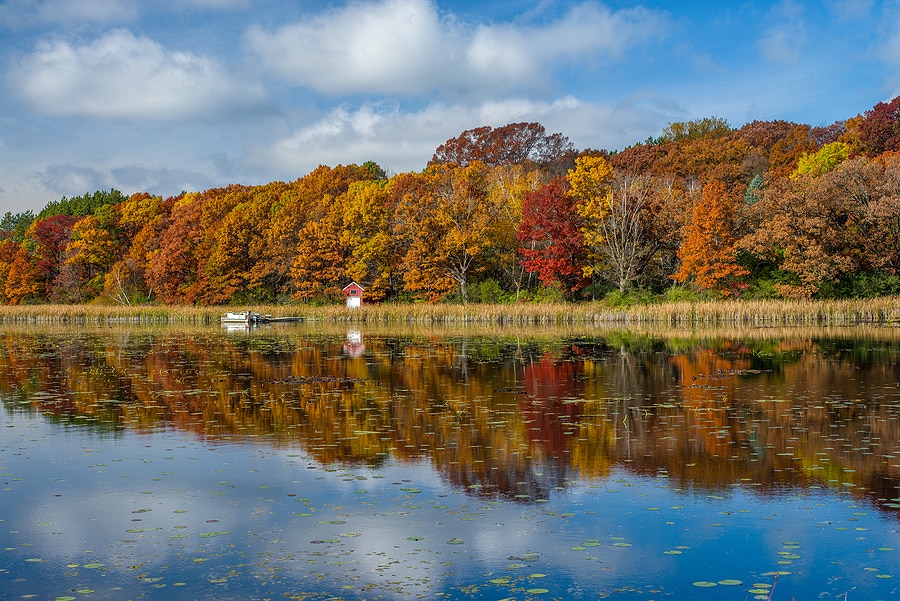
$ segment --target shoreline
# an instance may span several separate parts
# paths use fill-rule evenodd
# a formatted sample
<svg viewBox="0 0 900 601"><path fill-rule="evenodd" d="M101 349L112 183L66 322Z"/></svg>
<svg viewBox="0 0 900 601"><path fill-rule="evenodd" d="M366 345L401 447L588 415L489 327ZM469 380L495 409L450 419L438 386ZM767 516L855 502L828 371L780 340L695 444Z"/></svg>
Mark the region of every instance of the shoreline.
<svg viewBox="0 0 900 601"><path fill-rule="evenodd" d="M48 305L0 306L0 325L215 325L226 311L248 310L277 318L298 317L307 322L448 325L457 324L551 326L555 325L666 326L670 327L717 326L764 327L807 326L845 326L868 325L900 327L900 297L882 297L871 299L856 299L811 301L765 300L741 301L665 302L627 307L610 307L601 302L548 304L470 305L373 304L351 309L340 306L285 305L235 306L174 306Z"/></svg>

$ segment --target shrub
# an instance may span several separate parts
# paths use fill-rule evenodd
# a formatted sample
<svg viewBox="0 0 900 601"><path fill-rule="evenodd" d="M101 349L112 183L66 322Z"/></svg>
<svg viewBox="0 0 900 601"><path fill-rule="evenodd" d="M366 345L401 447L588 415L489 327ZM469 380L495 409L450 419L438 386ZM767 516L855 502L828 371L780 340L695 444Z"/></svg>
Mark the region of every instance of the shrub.
<svg viewBox="0 0 900 601"><path fill-rule="evenodd" d="M565 295L561 287L557 282L548 286L541 286L537 288L532 296L532 301L536 303L561 303L565 301Z"/></svg>
<svg viewBox="0 0 900 601"><path fill-rule="evenodd" d="M656 297L652 292L641 289L623 292L617 289L607 293L604 297L603 302L610 307L628 307L638 305L647 305L657 301Z"/></svg>
<svg viewBox="0 0 900 601"><path fill-rule="evenodd" d="M507 304L515 300L515 295L504 291L498 282L493 279L488 279L471 286L468 292L468 300L472 302L488 304Z"/></svg>
<svg viewBox="0 0 900 601"><path fill-rule="evenodd" d="M672 286L665 291L662 298L667 302L699 302L704 300L704 296L697 292L685 286Z"/></svg>

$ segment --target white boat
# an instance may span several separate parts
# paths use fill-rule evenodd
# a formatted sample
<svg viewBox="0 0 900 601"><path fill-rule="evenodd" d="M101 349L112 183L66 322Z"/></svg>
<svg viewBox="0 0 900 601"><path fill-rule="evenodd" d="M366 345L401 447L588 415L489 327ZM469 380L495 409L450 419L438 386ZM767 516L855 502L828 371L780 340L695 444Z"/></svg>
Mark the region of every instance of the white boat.
<svg viewBox="0 0 900 601"><path fill-rule="evenodd" d="M227 312L219 318L222 325L229 324L254 325L276 323L303 322L303 317L273 317L269 314L264 315L248 311L244 312Z"/></svg>
<svg viewBox="0 0 900 601"><path fill-rule="evenodd" d="M246 312L226 312L220 319L220 323L225 324L246 324L257 323L260 318L259 314L255 314L248 311Z"/></svg>

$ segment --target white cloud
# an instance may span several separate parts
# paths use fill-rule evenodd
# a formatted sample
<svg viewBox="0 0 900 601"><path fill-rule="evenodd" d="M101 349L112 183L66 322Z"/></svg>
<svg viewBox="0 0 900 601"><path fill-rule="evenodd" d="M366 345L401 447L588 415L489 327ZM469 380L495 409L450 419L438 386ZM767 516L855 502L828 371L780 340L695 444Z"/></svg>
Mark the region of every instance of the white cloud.
<svg viewBox="0 0 900 601"><path fill-rule="evenodd" d="M353 5L324 12L304 22L288 25L271 34L256 26L251 27L244 37L250 50L262 60L263 66L286 79L316 90L329 93L394 91L413 92L440 81L443 69L455 63L456 56L442 57L440 50L452 47L452 32L442 25L432 5L426 0L386 0L379 4Z"/></svg>
<svg viewBox="0 0 900 601"><path fill-rule="evenodd" d="M173 120L193 117L200 118L255 104L262 100L263 92L256 86L241 85L233 80L218 63L206 57L187 52L171 51L147 37L139 37L124 29L116 29L84 45L75 45L62 40L40 42L33 53L20 60L11 75L12 86L34 110L50 115L126 119Z"/></svg>
<svg viewBox="0 0 900 601"><path fill-rule="evenodd" d="M323 12L302 22L287 25L271 33L258 26L250 27L244 37L246 46L268 70L297 85L325 93L372 93L428 96L436 92L469 95L546 88L560 62L568 66L579 63L587 68L618 58L633 45L660 37L668 24L663 14L639 8L613 12L601 5L590 2L576 5L553 22L529 25L484 25L470 29L450 17L442 16L431 0L383 0L376 2L357 3Z"/></svg>

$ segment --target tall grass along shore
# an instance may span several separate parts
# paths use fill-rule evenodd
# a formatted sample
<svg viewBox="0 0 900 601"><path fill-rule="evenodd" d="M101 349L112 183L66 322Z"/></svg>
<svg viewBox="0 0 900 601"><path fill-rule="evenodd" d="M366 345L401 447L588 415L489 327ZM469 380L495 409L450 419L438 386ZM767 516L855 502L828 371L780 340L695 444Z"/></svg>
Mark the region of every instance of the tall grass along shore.
<svg viewBox="0 0 900 601"><path fill-rule="evenodd" d="M848 326L864 324L900 326L900 297L893 296L872 299L813 301L764 300L758 301L665 302L627 307L610 307L602 303L425 305L421 304L372 304L353 309L337 306L287 305L244 307L142 306L55 305L0 306L0 324L34 324L107 325L124 324L180 324L201 325L217 323L223 312L248 310L275 317L300 317L307 321L321 321L341 323L376 323L536 325L631 325L688 326L707 325L765 327L788 326Z"/></svg>

